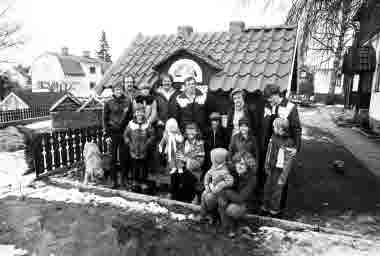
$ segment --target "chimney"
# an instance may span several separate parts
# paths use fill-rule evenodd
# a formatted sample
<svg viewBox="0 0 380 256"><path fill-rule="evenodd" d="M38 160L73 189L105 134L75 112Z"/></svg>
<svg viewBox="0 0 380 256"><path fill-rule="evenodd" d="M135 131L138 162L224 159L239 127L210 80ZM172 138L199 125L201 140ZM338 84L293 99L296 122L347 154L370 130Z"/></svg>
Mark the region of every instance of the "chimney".
<svg viewBox="0 0 380 256"><path fill-rule="evenodd" d="M61 52L62 55L69 55L69 48L67 47L62 47Z"/></svg>
<svg viewBox="0 0 380 256"><path fill-rule="evenodd" d="M229 25L229 32L232 33L240 33L244 32L245 28L245 23L242 21L231 21Z"/></svg>
<svg viewBox="0 0 380 256"><path fill-rule="evenodd" d="M191 26L186 25L184 26L178 26L177 30L178 36L179 36L186 39L187 38L193 33L193 27Z"/></svg>
<svg viewBox="0 0 380 256"><path fill-rule="evenodd" d="M82 55L83 57L90 58L90 51L86 50L84 51L83 51Z"/></svg>

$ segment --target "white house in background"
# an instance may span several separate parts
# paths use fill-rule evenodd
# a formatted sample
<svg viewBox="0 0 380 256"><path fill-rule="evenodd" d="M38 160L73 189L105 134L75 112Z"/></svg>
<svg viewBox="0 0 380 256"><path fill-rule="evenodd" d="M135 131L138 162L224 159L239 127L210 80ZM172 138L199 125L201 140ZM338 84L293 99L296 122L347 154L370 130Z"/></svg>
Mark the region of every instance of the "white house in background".
<svg viewBox="0 0 380 256"><path fill-rule="evenodd" d="M80 97L87 97L93 94L93 90L92 90L99 81L110 64L96 58L92 58L89 51L83 51L83 56L70 55L67 47L63 47L61 53L49 52L45 52L34 60L31 66L32 88L33 92L50 91L68 91L74 95Z"/></svg>

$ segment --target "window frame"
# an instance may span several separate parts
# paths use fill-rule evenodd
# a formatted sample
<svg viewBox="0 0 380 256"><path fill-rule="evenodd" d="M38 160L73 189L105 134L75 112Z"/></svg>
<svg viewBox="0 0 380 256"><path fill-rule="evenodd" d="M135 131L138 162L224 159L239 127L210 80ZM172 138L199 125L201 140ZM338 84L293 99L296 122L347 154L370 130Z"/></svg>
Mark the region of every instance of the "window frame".
<svg viewBox="0 0 380 256"><path fill-rule="evenodd" d="M96 74L96 67L94 66L90 66L89 71L90 74Z"/></svg>

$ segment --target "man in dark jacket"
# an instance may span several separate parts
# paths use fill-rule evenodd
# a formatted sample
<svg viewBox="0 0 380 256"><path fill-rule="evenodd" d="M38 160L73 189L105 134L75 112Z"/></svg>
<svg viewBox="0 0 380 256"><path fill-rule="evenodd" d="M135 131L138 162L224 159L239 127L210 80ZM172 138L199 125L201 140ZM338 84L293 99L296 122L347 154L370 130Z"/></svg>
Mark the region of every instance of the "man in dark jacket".
<svg viewBox="0 0 380 256"><path fill-rule="evenodd" d="M281 90L279 86L274 84L269 84L265 87L264 94L267 99L267 103L264 110L263 132L264 136L263 145L264 158L266 153L269 141L273 133L273 123L275 118L280 117L289 120L289 135L291 139L293 139L298 153L301 148L301 143L302 129L298 113L297 106L285 98L285 94ZM286 181L283 191L282 195L281 204L281 208L284 209L286 205L288 185L288 181ZM296 154L289 163L290 167L286 168L290 168L294 167L294 163L296 158Z"/></svg>
<svg viewBox="0 0 380 256"><path fill-rule="evenodd" d="M124 182L126 181L128 174L128 169L127 171L129 157L128 156L128 151L125 147L123 137L123 133L128 123L132 118L132 104L129 98L125 96L124 91L123 83L119 82L112 87L113 94L112 98L104 104L103 115L103 129L107 143L111 142L112 164L112 171L113 189L118 187L117 169L116 165L118 157L118 151L119 155L120 165Z"/></svg>

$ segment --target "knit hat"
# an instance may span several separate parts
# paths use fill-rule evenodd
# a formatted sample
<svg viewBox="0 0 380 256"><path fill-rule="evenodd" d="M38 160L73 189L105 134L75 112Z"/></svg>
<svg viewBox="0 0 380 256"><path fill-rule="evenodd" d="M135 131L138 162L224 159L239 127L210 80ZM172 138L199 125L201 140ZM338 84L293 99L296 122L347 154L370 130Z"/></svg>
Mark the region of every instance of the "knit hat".
<svg viewBox="0 0 380 256"><path fill-rule="evenodd" d="M243 89L239 88L235 88L235 90L234 88L230 94L231 99L232 99L234 95L238 93L242 93L244 97L245 91Z"/></svg>
<svg viewBox="0 0 380 256"><path fill-rule="evenodd" d="M171 118L169 119L168 119L165 126L165 130L169 132L174 132L179 131L178 124L176 120L177 119Z"/></svg>
<svg viewBox="0 0 380 256"><path fill-rule="evenodd" d="M215 120L219 121L221 120L221 116L220 113L216 112L212 112L209 117L211 121Z"/></svg>
<svg viewBox="0 0 380 256"><path fill-rule="evenodd" d="M216 148L212 150L211 149L210 155L211 161L213 165L219 165L225 162L228 155L228 151L226 149L222 148Z"/></svg>
<svg viewBox="0 0 380 256"><path fill-rule="evenodd" d="M279 86L275 84L267 84L264 89L264 96L267 98L271 97L273 95L282 93L281 92L281 90Z"/></svg>
<svg viewBox="0 0 380 256"><path fill-rule="evenodd" d="M240 119L239 122L239 126L241 126L245 124L245 125L249 126L249 120L246 118L244 117Z"/></svg>
<svg viewBox="0 0 380 256"><path fill-rule="evenodd" d="M198 125L195 123L194 122L186 124L185 129L188 130L194 130L198 131Z"/></svg>

